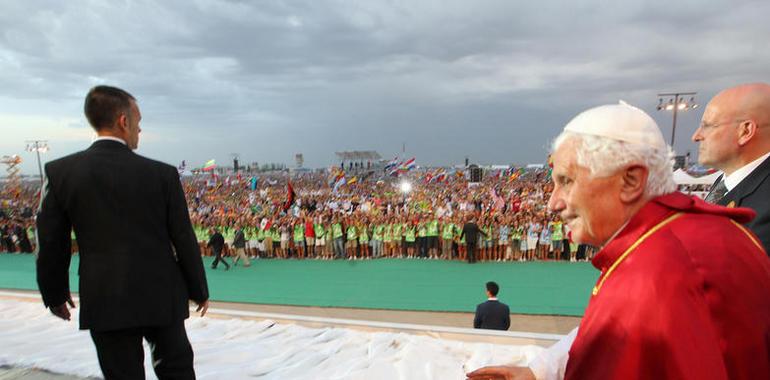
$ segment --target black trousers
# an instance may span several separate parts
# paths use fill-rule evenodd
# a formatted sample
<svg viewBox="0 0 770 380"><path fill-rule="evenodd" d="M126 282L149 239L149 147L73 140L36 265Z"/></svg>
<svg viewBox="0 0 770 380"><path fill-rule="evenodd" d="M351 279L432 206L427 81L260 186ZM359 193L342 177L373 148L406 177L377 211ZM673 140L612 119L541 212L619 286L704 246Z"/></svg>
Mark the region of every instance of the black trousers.
<svg viewBox="0 0 770 380"><path fill-rule="evenodd" d="M144 364L144 351L142 342L143 338L147 340L150 346L154 370L159 379L195 379L193 364L193 351L188 339L183 320L169 326L134 328L104 332L91 331L91 337L96 347L99 363L105 380L145 379Z"/></svg>
<svg viewBox="0 0 770 380"><path fill-rule="evenodd" d="M222 254L222 250L218 250L220 251L215 251L215 255L216 255L215 259L212 264L212 268L215 269L217 266L219 262L221 262L226 266L224 267L229 268L230 266L224 258L223 260Z"/></svg>
<svg viewBox="0 0 770 380"><path fill-rule="evenodd" d="M428 246L427 242L428 238L426 237L417 237L418 254L416 255L419 257L427 257L428 255Z"/></svg>
<svg viewBox="0 0 770 380"><path fill-rule="evenodd" d="M476 261L476 247L477 243L475 242L471 242L467 241L466 243L467 249L467 262L470 263L475 263Z"/></svg>

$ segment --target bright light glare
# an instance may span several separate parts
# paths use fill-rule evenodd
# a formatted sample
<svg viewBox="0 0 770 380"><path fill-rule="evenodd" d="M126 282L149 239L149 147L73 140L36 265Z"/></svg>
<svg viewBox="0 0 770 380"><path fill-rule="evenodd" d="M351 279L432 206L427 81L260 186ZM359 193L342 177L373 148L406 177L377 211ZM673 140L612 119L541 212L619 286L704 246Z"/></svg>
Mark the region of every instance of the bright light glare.
<svg viewBox="0 0 770 380"><path fill-rule="evenodd" d="M405 181L400 183L400 190L404 193L408 193L412 190L412 186L411 183Z"/></svg>

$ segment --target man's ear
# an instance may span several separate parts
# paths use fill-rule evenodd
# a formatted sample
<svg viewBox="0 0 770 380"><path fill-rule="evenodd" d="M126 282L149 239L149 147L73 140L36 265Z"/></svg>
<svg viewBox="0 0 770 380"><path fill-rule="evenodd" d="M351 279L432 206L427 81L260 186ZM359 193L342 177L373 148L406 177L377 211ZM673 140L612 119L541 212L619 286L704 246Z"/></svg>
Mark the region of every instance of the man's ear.
<svg viewBox="0 0 770 380"><path fill-rule="evenodd" d="M117 124L118 129L122 132L128 131L129 127L129 118L127 114L126 113L121 113L118 117L116 125Z"/></svg>
<svg viewBox="0 0 770 380"><path fill-rule="evenodd" d="M639 165L633 165L626 168L622 175L622 182L620 194L620 200L624 203L633 203L643 196L648 179L649 171L647 167Z"/></svg>
<svg viewBox="0 0 770 380"><path fill-rule="evenodd" d="M757 130L757 124L752 120L747 120L740 123L738 127L738 145L742 146L746 145L754 136Z"/></svg>

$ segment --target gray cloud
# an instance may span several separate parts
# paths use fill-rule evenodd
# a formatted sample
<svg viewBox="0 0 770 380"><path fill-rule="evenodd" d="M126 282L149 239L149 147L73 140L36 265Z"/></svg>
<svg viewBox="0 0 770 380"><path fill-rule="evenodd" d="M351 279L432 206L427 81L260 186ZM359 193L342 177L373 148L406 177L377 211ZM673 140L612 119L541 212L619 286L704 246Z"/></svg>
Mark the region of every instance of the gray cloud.
<svg viewBox="0 0 770 380"><path fill-rule="evenodd" d="M407 1L137 1L48 1L4 2L0 7L0 119L3 132L0 154L18 153L28 138L50 138L52 147L49 160L86 146L89 142L50 132L58 124L63 129L87 128L81 114L83 94L96 83L121 85L138 97L144 115L141 153L173 163L185 159L195 164L213 158L224 161L235 151L247 161L291 162L294 153L303 152L308 167L332 164L335 150L376 149L386 158L399 153L403 142L421 164L458 164L466 156L483 163L522 163L543 161L549 142L570 118L587 107L623 99L650 112L668 137L672 115L654 110L658 91L697 91L701 105L722 88L743 82L767 80L770 60L770 27L764 18L770 11L768 2L679 2L664 6L631 1L611 2ZM703 109L682 115L677 130L677 151L696 150L689 140ZM20 127L14 120L32 116L45 119L46 128ZM34 172L35 166L27 162L24 171Z"/></svg>

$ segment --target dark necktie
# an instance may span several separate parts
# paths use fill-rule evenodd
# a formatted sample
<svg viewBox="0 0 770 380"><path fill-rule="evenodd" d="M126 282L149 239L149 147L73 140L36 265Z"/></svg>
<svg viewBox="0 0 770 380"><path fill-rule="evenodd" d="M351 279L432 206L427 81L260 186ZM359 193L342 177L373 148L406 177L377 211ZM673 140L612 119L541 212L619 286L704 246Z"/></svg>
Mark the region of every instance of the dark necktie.
<svg viewBox="0 0 770 380"><path fill-rule="evenodd" d="M708 195L706 196L705 201L713 204L717 204L724 196L727 192L727 190L724 179L721 179L710 191Z"/></svg>

